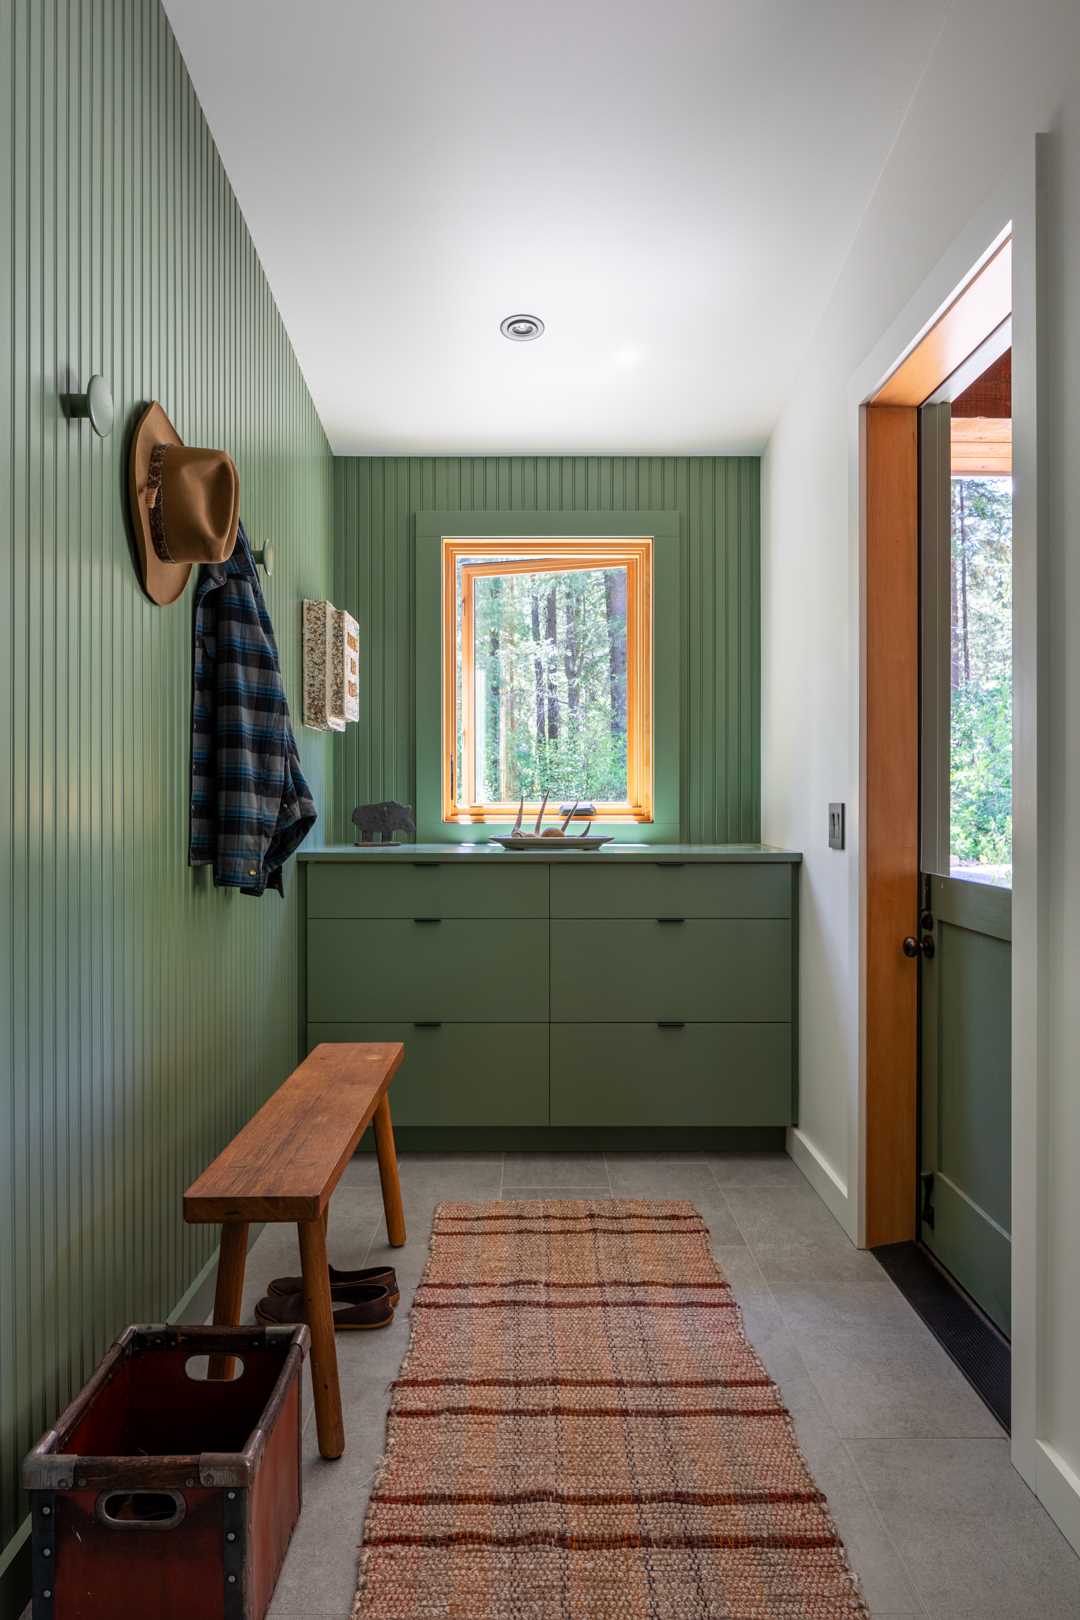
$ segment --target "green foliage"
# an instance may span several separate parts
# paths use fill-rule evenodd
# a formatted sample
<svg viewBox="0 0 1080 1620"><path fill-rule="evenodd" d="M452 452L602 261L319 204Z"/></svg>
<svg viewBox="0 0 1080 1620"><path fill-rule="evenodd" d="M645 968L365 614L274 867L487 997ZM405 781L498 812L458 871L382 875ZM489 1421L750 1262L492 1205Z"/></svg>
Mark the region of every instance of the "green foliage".
<svg viewBox="0 0 1080 1620"><path fill-rule="evenodd" d="M950 731L951 851L953 859L965 864L1009 866L1012 846L1012 503L1011 480L999 478L963 478L952 482L951 725Z"/></svg>
<svg viewBox="0 0 1080 1620"><path fill-rule="evenodd" d="M974 683L953 693L951 750L952 762L951 841L953 857L963 863L1005 865L1011 862L1012 836L1011 753L1012 741L1011 689L1005 685L981 687Z"/></svg>
<svg viewBox="0 0 1080 1620"><path fill-rule="evenodd" d="M554 800L625 800L627 793L626 670L626 570L598 568L495 575L477 578L475 589L475 666L477 722L477 797L480 802L513 802L523 793L527 801L548 792Z"/></svg>

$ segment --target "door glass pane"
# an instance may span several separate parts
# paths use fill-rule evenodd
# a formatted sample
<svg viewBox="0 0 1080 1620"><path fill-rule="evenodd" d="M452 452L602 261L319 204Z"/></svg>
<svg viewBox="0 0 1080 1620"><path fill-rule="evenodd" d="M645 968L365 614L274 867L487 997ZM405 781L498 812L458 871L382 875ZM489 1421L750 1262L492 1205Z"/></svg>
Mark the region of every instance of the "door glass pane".
<svg viewBox="0 0 1080 1620"><path fill-rule="evenodd" d="M1009 351L951 404L950 770L950 871L954 877L1012 887L1012 485Z"/></svg>

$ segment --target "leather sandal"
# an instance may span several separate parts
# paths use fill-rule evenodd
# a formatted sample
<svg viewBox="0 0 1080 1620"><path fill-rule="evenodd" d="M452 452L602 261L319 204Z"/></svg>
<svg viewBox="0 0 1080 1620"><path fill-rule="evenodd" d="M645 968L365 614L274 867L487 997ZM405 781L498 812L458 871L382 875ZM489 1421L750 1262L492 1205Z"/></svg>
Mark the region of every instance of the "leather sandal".
<svg viewBox="0 0 1080 1620"><path fill-rule="evenodd" d="M393 1307L398 1305L400 1297L395 1268L385 1266L376 1266L351 1270L339 1270L332 1265L328 1267L331 1287L365 1285L382 1285L388 1289ZM267 1286L267 1294L285 1296L303 1293L303 1280L301 1276L287 1276L273 1279Z"/></svg>
<svg viewBox="0 0 1080 1620"><path fill-rule="evenodd" d="M363 1331L388 1327L394 1321L394 1309L389 1291L384 1285L362 1284L349 1287L335 1287L330 1290L335 1331ZM307 1322L303 1293L266 1295L255 1307L255 1319L263 1325L298 1325Z"/></svg>

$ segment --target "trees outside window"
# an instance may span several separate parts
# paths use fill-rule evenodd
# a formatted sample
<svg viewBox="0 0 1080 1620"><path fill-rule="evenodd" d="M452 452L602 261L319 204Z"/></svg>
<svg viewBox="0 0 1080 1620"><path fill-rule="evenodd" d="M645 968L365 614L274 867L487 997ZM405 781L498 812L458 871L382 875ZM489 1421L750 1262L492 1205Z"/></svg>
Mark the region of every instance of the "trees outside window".
<svg viewBox="0 0 1080 1620"><path fill-rule="evenodd" d="M524 801L535 806L546 792L554 806L575 800L594 805L598 818L649 819L651 803L651 541L604 540L459 544L445 578L453 590L453 750L448 813L482 821Z"/></svg>
<svg viewBox="0 0 1080 1620"><path fill-rule="evenodd" d="M1012 835L1012 485L1009 477L956 477L952 479L950 746L950 840L953 871L1011 884Z"/></svg>

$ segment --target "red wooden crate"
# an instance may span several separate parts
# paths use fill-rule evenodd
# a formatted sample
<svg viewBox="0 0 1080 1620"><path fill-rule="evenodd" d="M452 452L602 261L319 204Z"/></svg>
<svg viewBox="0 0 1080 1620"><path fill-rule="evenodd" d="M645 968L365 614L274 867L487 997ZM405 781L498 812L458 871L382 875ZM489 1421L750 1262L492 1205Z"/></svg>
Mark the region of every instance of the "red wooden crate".
<svg viewBox="0 0 1080 1620"><path fill-rule="evenodd" d="M33 1620L264 1620L301 1506L301 1370L307 1342L307 1328L217 1328L197 1326L131 1326L120 1336L85 1387L25 1461L24 1482L32 1496ZM206 1356L227 1351L238 1357L243 1369L234 1379L207 1378Z"/></svg>

